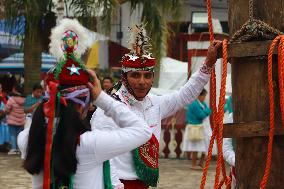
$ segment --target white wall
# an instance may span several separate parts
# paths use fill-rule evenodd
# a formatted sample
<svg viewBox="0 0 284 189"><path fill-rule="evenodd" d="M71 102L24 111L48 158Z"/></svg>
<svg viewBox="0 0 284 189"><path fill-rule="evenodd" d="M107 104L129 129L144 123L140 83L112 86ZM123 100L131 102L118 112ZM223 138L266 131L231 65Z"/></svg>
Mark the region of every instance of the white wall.
<svg viewBox="0 0 284 189"><path fill-rule="evenodd" d="M205 4L204 0L183 0L182 3L183 3L181 7L180 13L181 13L180 17L178 21L183 22L190 22L191 20L191 13L193 12L200 11L204 12L205 10L207 13L206 2ZM212 3L212 14L213 18L217 18L221 21L228 21L228 17L227 0L213 0ZM172 21L170 18L169 21Z"/></svg>
<svg viewBox="0 0 284 189"><path fill-rule="evenodd" d="M140 23L142 12L142 6L137 6L136 10L134 11L132 15L130 15L130 3L124 3L121 7L121 24L123 35L123 37L121 41L122 45L123 46L128 48L128 44L127 41L129 37L128 34L128 27L133 25L134 24ZM181 22L190 22L191 20L191 13L194 11L206 11L206 5L203 0L184 0L181 9L181 16L179 20ZM227 21L228 19L227 4L227 0L213 0L212 3L212 10L213 18L217 18L221 21ZM119 32L120 22L120 18L119 7L116 11L115 16L114 16L111 28L111 34L110 39L115 42L119 43L119 40L117 38L117 32ZM171 21L170 17L168 21Z"/></svg>
<svg viewBox="0 0 284 189"><path fill-rule="evenodd" d="M128 26L129 28L135 24L139 24L141 19L142 11L142 6L137 6L136 10L132 13L132 16L130 13L130 3L123 3L125 4L121 5L121 26L120 25L120 10L118 9L117 9L112 23L111 30L111 34L110 39L115 42L119 43L119 39L117 39L117 32L120 32L120 26L123 33L123 37L121 40L121 45L127 48L128 48L128 44L127 42L129 38Z"/></svg>

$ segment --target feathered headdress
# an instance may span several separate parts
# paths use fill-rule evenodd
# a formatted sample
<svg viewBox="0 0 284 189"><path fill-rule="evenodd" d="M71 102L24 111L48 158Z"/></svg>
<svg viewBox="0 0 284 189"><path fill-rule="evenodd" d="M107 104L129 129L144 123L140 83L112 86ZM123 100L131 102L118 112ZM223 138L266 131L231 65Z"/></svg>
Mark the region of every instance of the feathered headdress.
<svg viewBox="0 0 284 189"><path fill-rule="evenodd" d="M83 53L85 52L88 47L88 37L86 29L76 20L68 19L63 19L58 26L55 27L51 32L50 53L58 59L59 61L55 67L48 73L49 79L48 77L47 82L52 81L57 81L61 85L79 85L86 84L89 80L88 74L86 73L86 69L83 63L80 58Z"/></svg>
<svg viewBox="0 0 284 189"><path fill-rule="evenodd" d="M70 19L64 18L66 19L61 20L60 24L53 29L50 38L51 41L49 50L51 54L59 60L60 60L64 58L64 54L70 49L67 48L73 47L73 50L75 54L79 57L85 52L88 47L88 35L85 28L76 20L74 19Z"/></svg>
<svg viewBox="0 0 284 189"><path fill-rule="evenodd" d="M124 55L121 61L122 65L122 69L124 72L142 70L153 70L153 69L155 65L155 60L148 51L150 46L150 39L147 35L146 31L143 25L142 24L140 25L134 25L133 27L129 28L130 34L130 39L128 42L130 46L130 53Z"/></svg>

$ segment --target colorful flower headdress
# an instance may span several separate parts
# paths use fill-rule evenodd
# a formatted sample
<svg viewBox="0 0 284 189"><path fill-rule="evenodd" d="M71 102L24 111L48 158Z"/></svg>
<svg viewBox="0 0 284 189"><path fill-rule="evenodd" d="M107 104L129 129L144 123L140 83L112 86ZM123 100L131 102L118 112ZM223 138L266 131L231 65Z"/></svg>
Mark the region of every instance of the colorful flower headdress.
<svg viewBox="0 0 284 189"><path fill-rule="evenodd" d="M88 36L86 30L77 20L67 19L63 19L58 26L53 29L51 33L50 53L58 59L59 61L55 67L48 73L48 77L47 82L51 80L51 81L55 81L62 85L72 86L73 85L82 85L86 84L89 80L88 74L87 74L85 66L79 57L85 52L88 47Z"/></svg>

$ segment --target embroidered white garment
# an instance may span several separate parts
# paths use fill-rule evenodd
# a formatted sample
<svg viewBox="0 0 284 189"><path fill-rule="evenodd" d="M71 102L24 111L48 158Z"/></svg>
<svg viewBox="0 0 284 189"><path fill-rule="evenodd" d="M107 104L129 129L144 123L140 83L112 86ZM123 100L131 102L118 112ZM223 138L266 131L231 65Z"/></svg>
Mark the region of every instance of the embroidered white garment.
<svg viewBox="0 0 284 189"><path fill-rule="evenodd" d="M224 138L223 141L223 154L225 161L229 163L231 166L235 166L235 152L232 144L233 142L232 143L232 138ZM233 123L233 113L231 113L227 115L226 116L224 120L224 124L229 123Z"/></svg>
<svg viewBox="0 0 284 189"><path fill-rule="evenodd" d="M123 85L120 90L116 93L124 103L126 103L131 110L133 112L137 115L145 120L152 130L157 139L160 140L161 126L161 120L172 115L182 108L196 99L210 78L210 74L206 74L200 71L199 71L192 75L186 84L178 91L172 94L162 96L158 96L150 94L145 97L142 101L137 101L127 90ZM118 178L126 180L134 180L138 179L137 174L136 176L134 165L132 153L130 151L116 157L112 161L116 168L111 170L117 172ZM111 130L117 128L117 126L113 120L104 116L104 111L100 109L97 109L92 118L91 121L92 126L96 126L93 129L99 126L102 126ZM123 119L128 119L131 117L128 116ZM129 141L130 144L133 141Z"/></svg>
<svg viewBox="0 0 284 189"><path fill-rule="evenodd" d="M113 99L103 92L101 93L95 102L95 105L103 109L105 113L104 116L106 117L110 116L119 127L114 131L109 131L98 129L83 133L80 137L80 144L77 148L76 154L78 162L77 169L74 179L74 189L104 189L103 172L103 162L118 155L134 149L149 140L152 134L151 130L143 120L137 116L126 107L126 105ZM18 144L24 158L26 157L26 152L29 133L29 127L19 134L18 139ZM33 189L41 189L43 181L42 171L39 175L32 175L32 183ZM93 126L99 124L94 121Z"/></svg>

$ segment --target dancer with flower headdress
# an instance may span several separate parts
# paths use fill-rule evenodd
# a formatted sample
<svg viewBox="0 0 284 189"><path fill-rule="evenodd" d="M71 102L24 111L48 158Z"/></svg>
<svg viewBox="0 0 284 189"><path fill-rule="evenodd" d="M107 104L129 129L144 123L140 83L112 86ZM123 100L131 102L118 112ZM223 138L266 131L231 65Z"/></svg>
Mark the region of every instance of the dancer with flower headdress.
<svg viewBox="0 0 284 189"><path fill-rule="evenodd" d="M149 38L143 25L136 25L130 29L131 36L130 39L130 53L124 55L121 60L122 66L122 73L118 91L112 96L126 104L135 114L144 119L151 128L153 132L151 139L144 144L134 150L118 156L111 160L111 168L112 174L118 176L121 181L113 180L113 186L123 183L125 189L145 189L151 186L156 188L159 177L159 166L158 162L159 154L159 144L161 129L161 120L172 115L180 109L194 101L198 96L206 84L209 80L211 71L215 64L217 57L217 51L221 45L221 41L215 41L208 49L206 60L200 70L193 74L184 87L177 92L173 94L162 96L157 96L148 94L152 86L154 78L154 67L156 63L155 59L149 52ZM106 128L115 129L117 125L112 118L107 118L104 114L104 110L98 108L92 118L91 123L101 123L96 125L92 124L98 127L102 126ZM128 116L124 119L129 119L132 117ZM128 141L130 144L132 141Z"/></svg>
<svg viewBox="0 0 284 189"><path fill-rule="evenodd" d="M39 105L34 114L30 128L28 128L21 132L18 138L18 143L24 159L23 167L32 175L32 189L112 189L110 170L110 164L107 160L115 156L134 149L149 140L151 136L151 131L148 125L140 118L128 109L126 105L110 97L102 91L99 81L94 72L86 69L83 63L80 59L81 54L86 50L86 43L88 38L84 27L80 25L78 21L69 19L63 19L60 24L52 30L51 39L50 52L60 60L55 67L49 71L46 81L47 87L47 92L45 100ZM92 130L84 121L89 106L92 101L98 107L104 110L105 116L111 117L120 128L114 131L109 131L97 129ZM131 117L125 120L126 115ZM98 123L93 122L93 127Z"/></svg>

